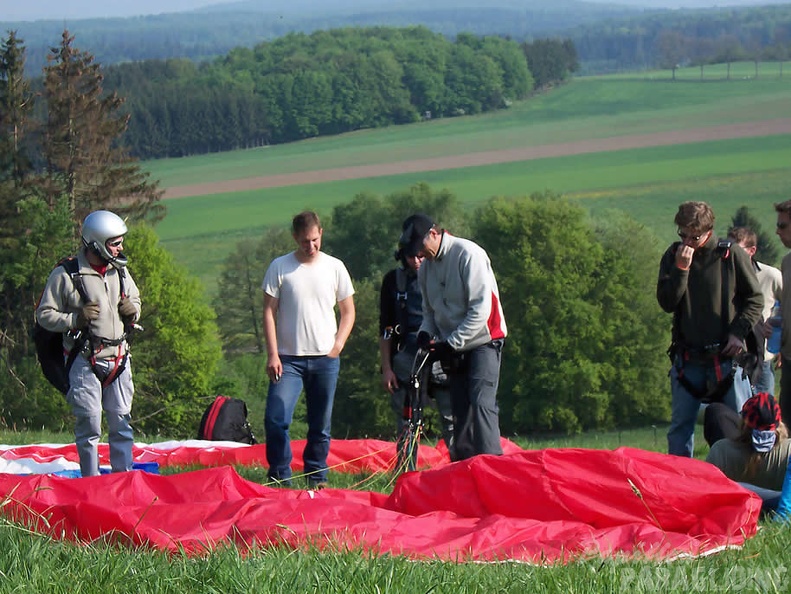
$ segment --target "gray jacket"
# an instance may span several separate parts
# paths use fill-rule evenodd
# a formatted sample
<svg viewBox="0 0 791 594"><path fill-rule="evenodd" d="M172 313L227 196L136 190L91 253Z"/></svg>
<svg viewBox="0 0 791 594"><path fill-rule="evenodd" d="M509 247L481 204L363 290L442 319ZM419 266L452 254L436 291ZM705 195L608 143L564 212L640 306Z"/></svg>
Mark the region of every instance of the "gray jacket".
<svg viewBox="0 0 791 594"><path fill-rule="evenodd" d="M90 322L89 331L97 348L96 357L101 359L120 355L126 352L126 343L119 346L104 346L98 350L100 340L104 339L112 341L120 339L124 333L124 325L117 307L121 299L120 290L119 270L109 264L103 277L90 266L83 247L78 254L79 270L85 290L90 300L99 304L100 311L99 318ZM52 332L64 332L64 348L68 351L73 347L73 339L67 332L75 328L80 310L85 304L69 275L62 266L57 266L50 274L36 311L36 318L42 327ZM141 302L139 291L130 273L124 268L124 288L127 295L137 309L133 322L140 318Z"/></svg>
<svg viewBox="0 0 791 594"><path fill-rule="evenodd" d="M420 267L418 277L423 299L423 319L421 330L446 341L455 351L467 351L496 339L505 338L507 330L496 281L488 255L481 247L471 241L453 236L444 230L440 245L434 260L425 260Z"/></svg>

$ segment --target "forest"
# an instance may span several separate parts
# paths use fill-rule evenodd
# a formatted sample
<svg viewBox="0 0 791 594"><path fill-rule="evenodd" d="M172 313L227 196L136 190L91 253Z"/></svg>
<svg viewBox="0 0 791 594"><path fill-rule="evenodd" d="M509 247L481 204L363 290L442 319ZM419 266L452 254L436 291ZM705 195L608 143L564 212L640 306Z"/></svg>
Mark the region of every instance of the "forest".
<svg viewBox="0 0 791 594"><path fill-rule="evenodd" d="M182 60L151 61L113 66L107 70L106 85L127 98L126 112L132 117L124 142L134 156L141 158L175 157L289 142L312 137L414 122L424 119L471 115L507 107L513 101L524 99L537 86L561 82L577 68L576 55L568 41L544 40L522 46L499 37L458 36L454 42L423 27L344 29L304 34L290 34L270 43L263 43L251 49L237 48L222 58L200 65ZM537 82L528 68L528 60L536 62Z"/></svg>

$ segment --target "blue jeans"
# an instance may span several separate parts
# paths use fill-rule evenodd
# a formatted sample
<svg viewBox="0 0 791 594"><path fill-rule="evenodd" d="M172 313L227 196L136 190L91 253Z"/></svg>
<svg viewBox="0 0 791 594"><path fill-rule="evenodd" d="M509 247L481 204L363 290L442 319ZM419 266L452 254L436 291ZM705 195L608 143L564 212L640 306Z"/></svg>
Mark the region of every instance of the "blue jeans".
<svg viewBox="0 0 791 594"><path fill-rule="evenodd" d="M694 432L698 414L702 401L691 394L678 380L678 372L683 367L684 377L694 386L702 390L709 384L717 382L716 371L713 361L701 363L684 361L678 355L669 373L671 384L672 401L671 408L671 422L667 435L669 454L688 457L692 457L694 446ZM742 402L737 402L736 391L732 385L723 398L722 402L737 412L741 411ZM725 377L732 372L732 359L725 358L720 361L720 369L721 377Z"/></svg>
<svg viewBox="0 0 791 594"><path fill-rule="evenodd" d="M772 367L772 361L763 361L762 363L760 376L754 386L756 393L762 392L766 392L773 396L775 392L775 378Z"/></svg>
<svg viewBox="0 0 791 594"><path fill-rule="evenodd" d="M503 340L495 340L464 353L464 362L459 370L448 372L451 400L455 419L454 428L455 453L454 460L463 460L479 454L503 454L500 441L499 412L496 396L498 389Z"/></svg>
<svg viewBox="0 0 791 594"><path fill-rule="evenodd" d="M304 471L310 482L327 482L326 462L330 445L331 416L341 359L324 356L294 356L280 355L283 368L281 380L269 384L265 413L266 453L269 469L268 474L270 479L289 483L292 475L291 466L292 454L289 431L298 398L304 386L306 398L308 431L307 442L303 455Z"/></svg>

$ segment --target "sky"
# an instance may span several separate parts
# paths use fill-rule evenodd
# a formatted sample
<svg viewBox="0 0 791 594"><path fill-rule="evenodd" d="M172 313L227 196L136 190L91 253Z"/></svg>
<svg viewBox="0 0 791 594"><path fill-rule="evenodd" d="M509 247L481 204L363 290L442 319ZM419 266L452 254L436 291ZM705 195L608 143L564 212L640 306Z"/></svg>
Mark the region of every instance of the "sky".
<svg viewBox="0 0 791 594"><path fill-rule="evenodd" d="M53 20L135 16L145 14L155 14L186 11L205 6L235 2L239 0L0 0L0 21Z"/></svg>
<svg viewBox="0 0 791 594"><path fill-rule="evenodd" d="M235 3L240 0L0 0L0 21L61 20L74 20L86 18L121 17L186 11L207 6ZM682 7L695 8L718 6L770 4L773 0L587 0L600 3L615 3L632 6L644 6L674 8ZM259 0L261 4L297 6L301 0ZM312 0L325 6L331 0ZM381 0L383 6L392 5L392 0ZM786 3L790 0L774 0L774 3ZM302 4L310 6L310 2L302 0ZM359 0L371 5L371 0ZM487 0L480 0L484 5Z"/></svg>

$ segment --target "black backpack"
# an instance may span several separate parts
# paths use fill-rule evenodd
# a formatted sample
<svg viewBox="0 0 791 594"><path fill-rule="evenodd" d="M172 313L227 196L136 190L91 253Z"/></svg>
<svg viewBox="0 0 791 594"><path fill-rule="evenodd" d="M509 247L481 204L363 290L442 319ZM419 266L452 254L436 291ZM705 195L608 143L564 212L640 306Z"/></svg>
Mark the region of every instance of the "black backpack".
<svg viewBox="0 0 791 594"><path fill-rule="evenodd" d="M220 395L216 397L214 401L205 411L199 426L198 439L216 441L233 441L250 444L257 443L247 419L247 409L246 404L243 400Z"/></svg>
<svg viewBox="0 0 791 594"><path fill-rule="evenodd" d="M64 360L63 341L63 333L50 331L44 328L36 320L32 332L32 338L35 345L38 360L45 378L57 389L65 395L69 389L69 371L87 336L81 332L75 341L75 346ZM88 298L84 288L79 270L79 264L76 257L72 256L60 261L57 266L61 266L67 271L82 299L88 303Z"/></svg>

